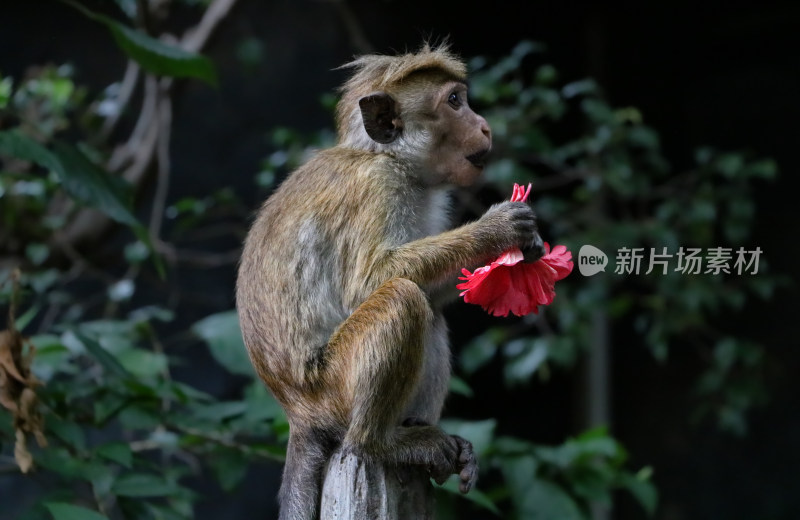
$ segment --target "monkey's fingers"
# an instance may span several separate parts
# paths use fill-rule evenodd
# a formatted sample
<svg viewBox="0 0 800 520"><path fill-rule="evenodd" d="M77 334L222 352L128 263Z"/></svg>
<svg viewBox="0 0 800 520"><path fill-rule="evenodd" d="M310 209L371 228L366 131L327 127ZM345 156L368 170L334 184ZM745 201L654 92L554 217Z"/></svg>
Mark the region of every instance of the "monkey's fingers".
<svg viewBox="0 0 800 520"><path fill-rule="evenodd" d="M545 255L544 243L543 240L538 232L534 232L529 245L522 249L525 262L531 263L537 261Z"/></svg>

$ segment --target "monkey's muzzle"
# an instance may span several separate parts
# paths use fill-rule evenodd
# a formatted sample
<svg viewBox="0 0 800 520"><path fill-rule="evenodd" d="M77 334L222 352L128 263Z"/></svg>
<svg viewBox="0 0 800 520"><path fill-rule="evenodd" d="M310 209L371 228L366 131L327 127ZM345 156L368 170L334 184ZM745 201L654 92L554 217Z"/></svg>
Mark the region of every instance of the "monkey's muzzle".
<svg viewBox="0 0 800 520"><path fill-rule="evenodd" d="M483 149L466 157L467 160L474 166L479 169L485 168L486 161L486 157L488 156L490 149Z"/></svg>

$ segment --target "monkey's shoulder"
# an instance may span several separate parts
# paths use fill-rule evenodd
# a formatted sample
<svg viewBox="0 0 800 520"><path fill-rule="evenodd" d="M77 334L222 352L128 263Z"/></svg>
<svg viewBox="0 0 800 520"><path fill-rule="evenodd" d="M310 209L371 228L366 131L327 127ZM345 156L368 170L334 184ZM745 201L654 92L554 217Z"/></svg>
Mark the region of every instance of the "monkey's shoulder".
<svg viewBox="0 0 800 520"><path fill-rule="evenodd" d="M274 206L281 214L344 213L353 211L362 212L375 212L379 206L392 206L394 200L407 198L416 189L412 185L411 166L386 153L378 153L354 149L342 146L338 146L316 152L307 162L291 173L265 205Z"/></svg>

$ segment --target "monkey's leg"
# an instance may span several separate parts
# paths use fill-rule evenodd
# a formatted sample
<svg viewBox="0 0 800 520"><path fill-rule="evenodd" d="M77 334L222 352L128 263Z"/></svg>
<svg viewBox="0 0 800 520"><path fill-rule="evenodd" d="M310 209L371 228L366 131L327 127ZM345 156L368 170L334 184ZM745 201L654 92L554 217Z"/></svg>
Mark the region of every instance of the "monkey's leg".
<svg viewBox="0 0 800 520"><path fill-rule="evenodd" d="M422 378L425 341L434 316L425 294L415 283L403 278L393 278L383 284L367 298L333 335L329 344L331 375L342 386L343 398L350 402L350 419L343 442L344 448L391 464L413 464L427 467L433 477L440 481L451 474L460 472L464 493L470 488L476 477L477 465L469 443L461 438L448 435L435 425L402 427L403 415Z"/></svg>

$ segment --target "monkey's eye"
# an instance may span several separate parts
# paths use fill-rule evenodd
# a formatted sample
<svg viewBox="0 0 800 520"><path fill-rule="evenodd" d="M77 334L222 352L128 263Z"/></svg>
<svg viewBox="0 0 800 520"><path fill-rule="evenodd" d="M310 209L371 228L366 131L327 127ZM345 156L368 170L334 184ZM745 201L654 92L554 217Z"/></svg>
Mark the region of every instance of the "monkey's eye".
<svg viewBox="0 0 800 520"><path fill-rule="evenodd" d="M448 103L452 108L457 109L461 107L462 106L462 102L459 96L456 92L454 92L449 95L448 99Z"/></svg>

